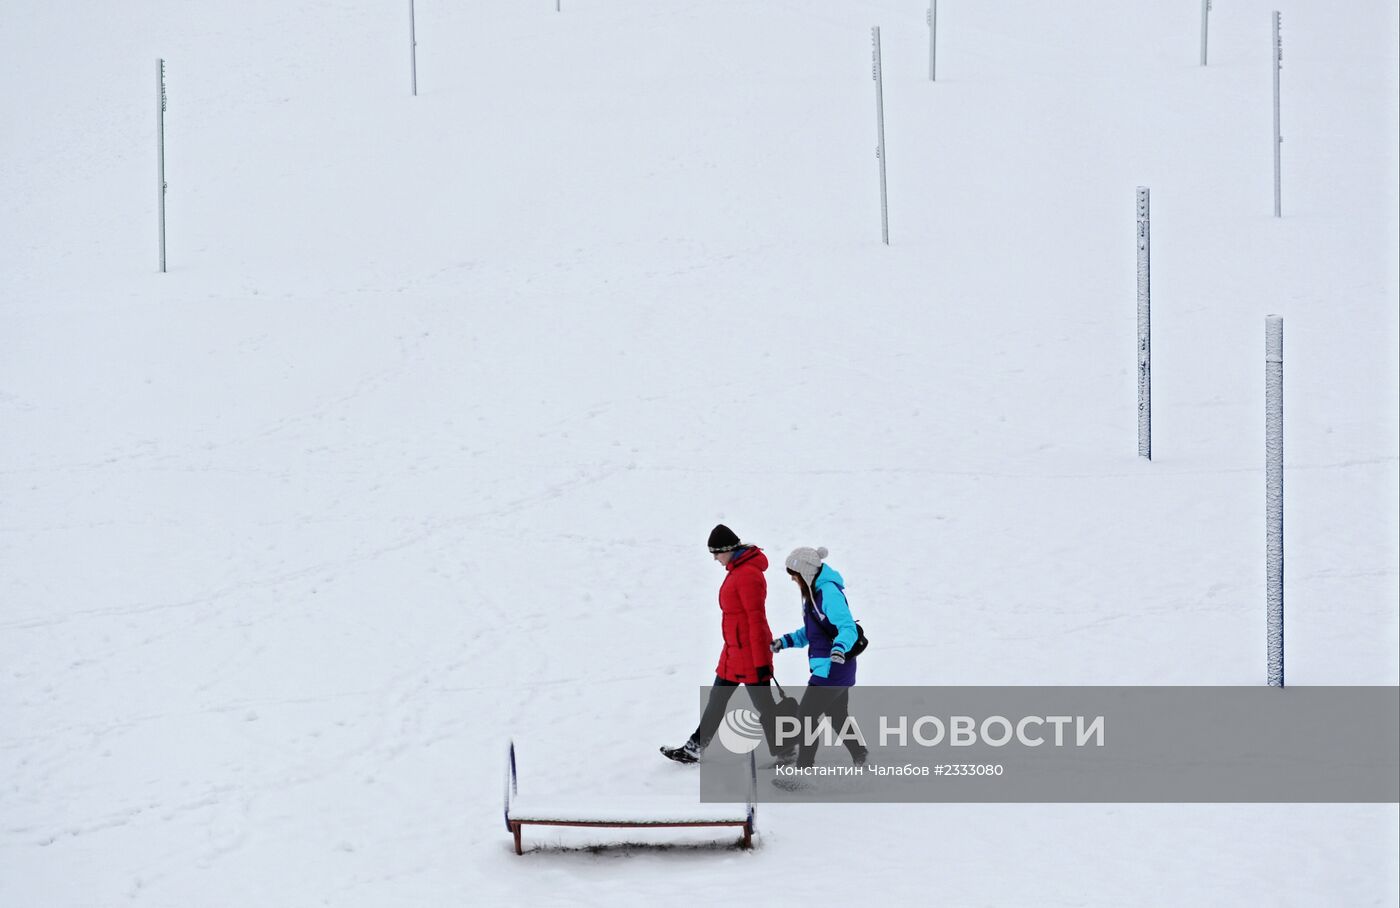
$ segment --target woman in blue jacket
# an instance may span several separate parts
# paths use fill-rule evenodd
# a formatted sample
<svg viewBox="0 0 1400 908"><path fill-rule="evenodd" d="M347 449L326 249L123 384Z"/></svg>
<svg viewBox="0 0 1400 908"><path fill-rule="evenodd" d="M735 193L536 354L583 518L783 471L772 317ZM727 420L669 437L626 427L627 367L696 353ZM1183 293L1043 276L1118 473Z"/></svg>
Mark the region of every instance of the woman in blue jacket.
<svg viewBox="0 0 1400 908"><path fill-rule="evenodd" d="M802 628L774 639L772 646L775 653L787 648L806 647L811 675L801 706L804 734L800 740L797 765L803 767L814 765L817 743L806 743L805 730L809 717L813 725L822 714L830 719L834 733L839 734L848 716L850 687L855 685L857 657L847 655L860 636L844 593L844 581L840 574L823 562L829 551L825 548L798 547L791 552L785 562L788 575L801 591L804 621ZM858 742L848 738L844 742L857 766L865 762L868 750Z"/></svg>

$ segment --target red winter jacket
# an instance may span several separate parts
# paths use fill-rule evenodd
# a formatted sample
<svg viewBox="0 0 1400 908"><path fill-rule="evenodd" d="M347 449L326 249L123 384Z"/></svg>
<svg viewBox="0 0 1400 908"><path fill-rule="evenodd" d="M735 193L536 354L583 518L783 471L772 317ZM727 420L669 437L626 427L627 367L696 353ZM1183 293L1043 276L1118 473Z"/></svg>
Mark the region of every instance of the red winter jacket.
<svg viewBox="0 0 1400 908"><path fill-rule="evenodd" d="M766 584L764 572L768 565L765 555L757 547L745 547L735 551L735 555L726 566L727 575L719 591L724 646L716 669L716 675L726 680L739 683L752 683L772 678L771 633L765 612Z"/></svg>

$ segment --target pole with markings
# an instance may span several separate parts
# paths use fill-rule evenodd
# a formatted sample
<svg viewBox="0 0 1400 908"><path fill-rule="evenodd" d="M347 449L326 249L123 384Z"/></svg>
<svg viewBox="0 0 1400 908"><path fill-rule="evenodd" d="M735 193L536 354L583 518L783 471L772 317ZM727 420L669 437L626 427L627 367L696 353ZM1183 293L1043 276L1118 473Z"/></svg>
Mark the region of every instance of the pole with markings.
<svg viewBox="0 0 1400 908"><path fill-rule="evenodd" d="M417 97L416 58L416 19L415 0L409 0L410 10L410 40L411 62L411 88L413 96Z"/></svg>
<svg viewBox="0 0 1400 908"><path fill-rule="evenodd" d="M876 25L872 30L873 64L872 74L876 85L877 129L877 158L879 162L882 227L882 237L884 245L889 245L885 139L883 99L882 66L880 28Z"/></svg>
<svg viewBox="0 0 1400 908"><path fill-rule="evenodd" d="M1266 637L1268 686L1284 687L1284 536L1283 471L1283 318L1271 315L1266 318L1266 520L1267 524L1266 539Z"/></svg>
<svg viewBox="0 0 1400 908"><path fill-rule="evenodd" d="M1150 333L1150 191L1148 187L1137 187L1137 194L1137 356L1138 418L1138 454L1150 461L1152 456L1151 437L1151 356Z"/></svg>
<svg viewBox="0 0 1400 908"><path fill-rule="evenodd" d="M157 150L158 166L158 221L159 263L161 273L166 273L166 196L167 186L165 177L164 122L167 105L165 78L165 63L163 58L158 58L158 94L157 117L158 146Z"/></svg>
<svg viewBox="0 0 1400 908"><path fill-rule="evenodd" d="M1272 15L1273 55L1273 117L1274 139L1273 145L1274 163L1274 217L1281 217L1281 144L1283 140L1281 134L1280 85L1280 75L1282 62L1281 25L1281 13L1275 10Z"/></svg>
<svg viewBox="0 0 1400 908"><path fill-rule="evenodd" d="M1209 13L1212 7L1212 0L1202 0L1201 15L1200 66L1207 66L1208 27L1209 21Z"/></svg>
<svg viewBox="0 0 1400 908"><path fill-rule="evenodd" d="M929 75L930 81L936 81L936 45L937 23L937 0L930 0L930 7L927 13L927 18L929 29Z"/></svg>

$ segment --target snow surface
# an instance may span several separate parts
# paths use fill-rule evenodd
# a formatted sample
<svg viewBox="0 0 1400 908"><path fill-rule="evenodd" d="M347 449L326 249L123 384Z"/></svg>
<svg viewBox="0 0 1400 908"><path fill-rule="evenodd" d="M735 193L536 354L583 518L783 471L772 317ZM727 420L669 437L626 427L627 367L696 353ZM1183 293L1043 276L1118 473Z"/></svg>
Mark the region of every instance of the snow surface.
<svg viewBox="0 0 1400 908"><path fill-rule="evenodd" d="M928 83L923 3L621 0L417 2L419 97L409 97L407 4L358 0L252 0L7 3L0 40L0 395L0 906L664 904L706 893L784 906L833 898L817 866L888 905L1396 905L1400 835L1396 805L764 805L756 850L587 848L619 840L607 830L561 830L518 858L500 817L505 740L518 742L522 790L541 795L687 796L696 777L655 752L686 737L719 646L715 567L701 543L721 519L776 558L795 545L827 545L873 642L860 680L880 684L1261 684L1264 679L1263 327L1267 313L1286 317L1287 680L1294 685L1400 682L1400 364L1396 4L1293 2L1284 10L1283 219L1272 219L1270 3L1216 3L1207 68L1198 67L1199 3L940 3L939 82ZM1154 462L1136 458L1134 193L1152 187ZM169 274L156 274L156 57L168 59ZM869 27L882 25L892 245L880 239ZM776 632L798 625L798 606L774 570L769 613ZM791 654L777 668L790 684L806 674Z"/></svg>

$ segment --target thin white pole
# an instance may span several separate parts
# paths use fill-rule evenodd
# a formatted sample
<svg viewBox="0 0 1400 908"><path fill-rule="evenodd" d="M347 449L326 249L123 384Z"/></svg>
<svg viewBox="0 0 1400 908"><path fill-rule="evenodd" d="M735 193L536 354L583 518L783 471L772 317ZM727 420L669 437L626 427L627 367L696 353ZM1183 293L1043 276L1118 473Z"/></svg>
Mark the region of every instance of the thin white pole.
<svg viewBox="0 0 1400 908"><path fill-rule="evenodd" d="M1266 556L1266 604L1267 610L1266 633L1268 686L1284 687L1284 542L1283 531L1284 515L1283 492L1283 318L1271 315L1266 318L1266 478L1267 545Z"/></svg>
<svg viewBox="0 0 1400 908"><path fill-rule="evenodd" d="M1281 130L1280 97L1280 76L1282 60L1281 27L1281 13L1275 10L1272 15L1273 49L1273 117L1274 139L1274 217L1281 217L1281 145L1282 141Z"/></svg>
<svg viewBox="0 0 1400 908"><path fill-rule="evenodd" d="M164 149L164 121L167 104L165 81L165 64L163 58L158 58L158 95L157 118L158 144L157 152L158 162L158 210L159 260L161 273L166 273L166 196L167 186L165 178Z"/></svg>
<svg viewBox="0 0 1400 908"><path fill-rule="evenodd" d="M1207 66L1208 27L1209 15L1212 5L1212 0L1202 0L1201 15L1200 66Z"/></svg>
<svg viewBox="0 0 1400 908"><path fill-rule="evenodd" d="M416 60L416 21L415 0L409 0L410 10L410 33L411 55L411 84L413 96L417 97Z"/></svg>
<svg viewBox="0 0 1400 908"><path fill-rule="evenodd" d="M878 139L877 156L879 162L883 243L889 246L885 140L883 98L882 67L880 27L872 27L873 63L873 77L876 84L877 120Z"/></svg>
<svg viewBox="0 0 1400 908"><path fill-rule="evenodd" d="M937 0L930 0L930 6L927 15L929 30L929 75L930 81L936 81L936 44L937 22Z"/></svg>
<svg viewBox="0 0 1400 908"><path fill-rule="evenodd" d="M1137 187L1137 322L1138 454L1150 461L1152 456L1151 433L1151 359L1150 336L1150 191L1148 187Z"/></svg>

